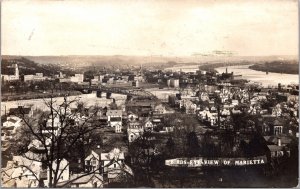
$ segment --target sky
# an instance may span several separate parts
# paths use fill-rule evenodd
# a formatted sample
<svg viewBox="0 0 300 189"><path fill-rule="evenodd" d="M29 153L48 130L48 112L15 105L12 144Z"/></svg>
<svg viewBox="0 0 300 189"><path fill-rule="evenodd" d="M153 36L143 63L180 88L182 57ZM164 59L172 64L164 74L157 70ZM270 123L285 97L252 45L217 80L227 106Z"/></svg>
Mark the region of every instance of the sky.
<svg viewBox="0 0 300 189"><path fill-rule="evenodd" d="M16 1L2 0L1 5L1 55L29 55L33 56L50 55L128 55L147 56L151 55L174 56L189 56L197 54L210 54L215 51L227 51L239 56L298 55L298 0L171 0L122 0L54 1L22 0Z"/></svg>

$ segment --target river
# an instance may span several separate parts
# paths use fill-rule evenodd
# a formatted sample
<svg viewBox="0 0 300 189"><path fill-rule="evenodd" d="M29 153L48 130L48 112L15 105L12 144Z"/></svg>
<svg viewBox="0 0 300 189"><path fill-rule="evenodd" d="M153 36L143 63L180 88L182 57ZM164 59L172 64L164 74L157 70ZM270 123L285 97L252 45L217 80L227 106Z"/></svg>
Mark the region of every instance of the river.
<svg viewBox="0 0 300 189"><path fill-rule="evenodd" d="M109 104L113 102L113 99L115 99L118 106L124 105L125 102L127 97L126 95L112 93L110 99L106 99L106 93L102 93L102 97L101 98L97 97L95 92L94 92L90 94L85 94L73 96L69 96L67 101L75 100L79 102L81 102L87 107L95 106L102 107L108 106ZM43 110L50 109L46 106L45 102L49 102L50 98L46 99L32 99L28 100L6 101L1 102L1 115L4 115L6 110L7 111L11 108L15 108L19 106L32 107L33 110L39 109ZM52 99L57 105L62 104L64 100L64 97L56 97ZM76 103L72 103L71 106L76 106Z"/></svg>
<svg viewBox="0 0 300 189"><path fill-rule="evenodd" d="M296 74L287 74L273 73L269 72L267 75L266 72L258 71L250 69L249 68L250 65L239 65L237 66L228 66L227 68L228 72L233 72L235 76L236 75L242 75L242 78L248 80L252 82L260 83L261 85L266 87L271 86L278 86L278 82L284 85L293 84L298 84L299 82L299 76ZM195 66L185 66L187 67L181 66L169 68L166 68L166 70L180 71L185 72L196 72L197 69L198 71L198 65L193 65ZM226 72L226 67L219 67L215 69L220 73Z"/></svg>

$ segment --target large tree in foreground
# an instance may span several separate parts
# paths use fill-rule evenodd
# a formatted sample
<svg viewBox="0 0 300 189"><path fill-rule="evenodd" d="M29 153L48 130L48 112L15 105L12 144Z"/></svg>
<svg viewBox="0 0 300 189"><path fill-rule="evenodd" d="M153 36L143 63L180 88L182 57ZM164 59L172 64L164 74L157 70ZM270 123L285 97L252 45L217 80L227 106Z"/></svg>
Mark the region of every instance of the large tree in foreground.
<svg viewBox="0 0 300 189"><path fill-rule="evenodd" d="M19 156L21 156L24 160L28 160L34 162L38 162L42 165L42 169L47 170L48 180L47 178L48 187L56 187L61 186L60 179L63 174L69 167L69 162L65 164L65 160L72 159L73 156L78 156L79 152L91 146L95 136L95 131L99 128L95 121L98 110L97 107L92 108L84 115L75 108L71 112L71 105L76 105L78 99L69 100L66 96L61 103L58 102L52 98L44 101L46 106L43 110L31 117L25 114L24 109L20 108L17 116L21 118L23 123L21 134L19 133L20 137L16 142L17 151ZM39 186L42 187L43 183L37 175L37 171L32 170L32 167L27 165L22 164L20 165L14 165L14 169L18 166L22 166L32 173L39 181ZM31 155L35 153L27 153L31 152L28 146L34 147L39 149L39 155ZM90 174L94 174L99 170L95 170L81 175L81 177ZM79 145L83 148L78 149ZM66 182L66 185L70 182Z"/></svg>

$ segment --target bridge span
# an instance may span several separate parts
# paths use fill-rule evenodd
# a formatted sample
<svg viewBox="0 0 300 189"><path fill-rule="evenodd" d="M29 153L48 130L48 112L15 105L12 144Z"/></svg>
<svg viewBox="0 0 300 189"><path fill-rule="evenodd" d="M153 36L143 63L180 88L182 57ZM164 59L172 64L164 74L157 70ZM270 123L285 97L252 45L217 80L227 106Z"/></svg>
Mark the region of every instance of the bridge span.
<svg viewBox="0 0 300 189"><path fill-rule="evenodd" d="M135 88L117 87L109 87L101 85L97 86L77 86L73 89L79 91L80 91L85 93L95 91L102 93L101 92L111 93L122 94L124 95L137 97L153 99L153 100L157 100L158 99L155 95L148 91L146 91L140 88Z"/></svg>

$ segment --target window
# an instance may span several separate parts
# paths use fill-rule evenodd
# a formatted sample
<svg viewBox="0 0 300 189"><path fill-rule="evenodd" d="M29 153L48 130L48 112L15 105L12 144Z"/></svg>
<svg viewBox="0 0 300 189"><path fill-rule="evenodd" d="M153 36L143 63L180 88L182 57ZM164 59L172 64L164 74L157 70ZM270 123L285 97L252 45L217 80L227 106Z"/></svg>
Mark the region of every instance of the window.
<svg viewBox="0 0 300 189"><path fill-rule="evenodd" d="M116 168L116 164L114 164L114 168Z"/></svg>
<svg viewBox="0 0 300 189"><path fill-rule="evenodd" d="M96 165L96 160L92 160L92 164L95 165Z"/></svg>

